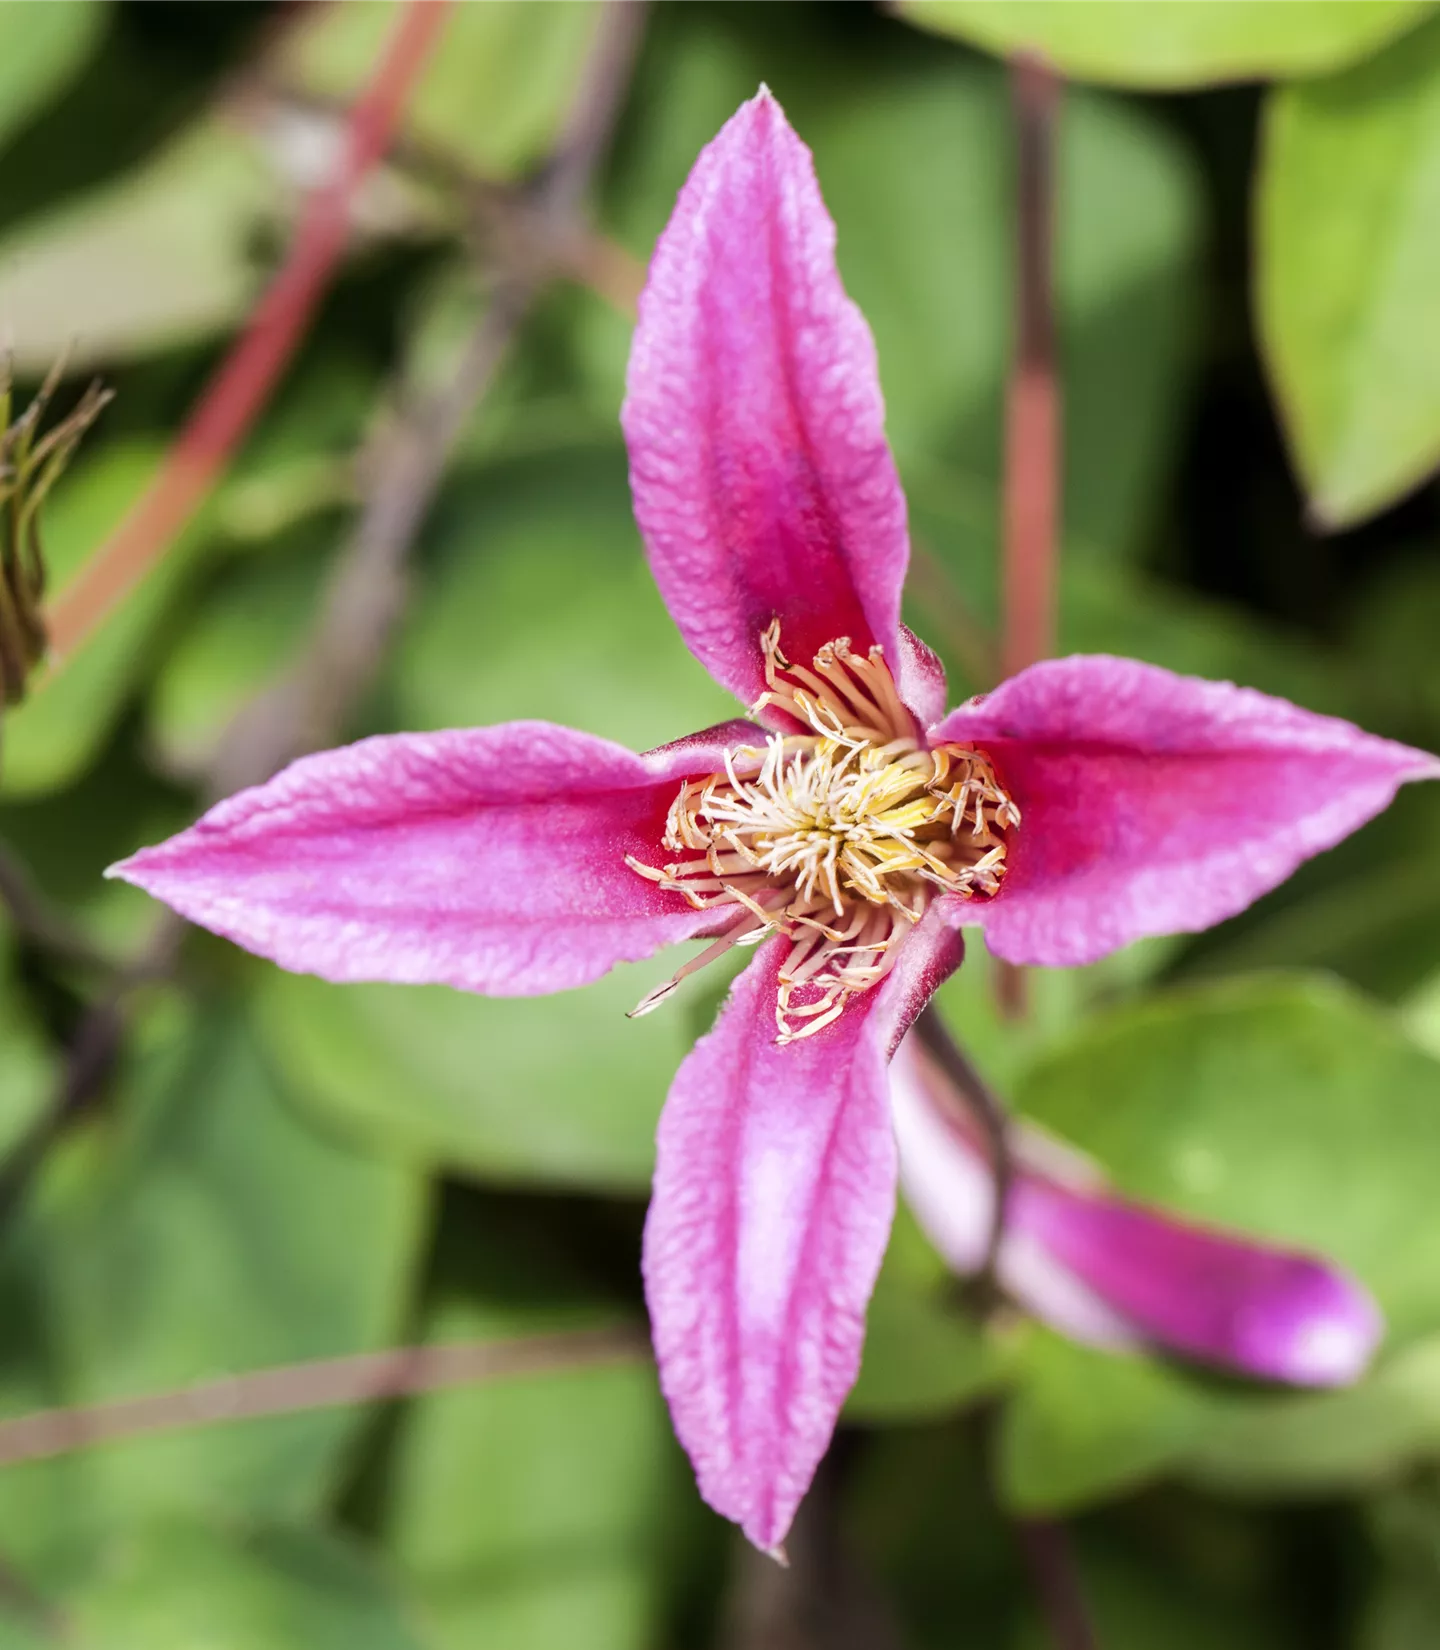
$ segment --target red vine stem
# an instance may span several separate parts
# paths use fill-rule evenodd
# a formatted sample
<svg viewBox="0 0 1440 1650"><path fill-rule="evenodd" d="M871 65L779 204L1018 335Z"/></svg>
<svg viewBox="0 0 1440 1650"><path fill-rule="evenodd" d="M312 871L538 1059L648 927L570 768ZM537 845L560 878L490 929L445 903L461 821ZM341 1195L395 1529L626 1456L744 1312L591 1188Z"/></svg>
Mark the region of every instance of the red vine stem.
<svg viewBox="0 0 1440 1650"><path fill-rule="evenodd" d="M150 487L72 583L56 599L46 616L52 654L60 661L74 652L162 557L205 498L264 405L308 327L347 241L351 205L361 183L386 151L447 14L450 0L408 0L380 57L370 83L349 116L344 150L332 179L315 191L304 209L286 260L260 299L242 334L211 380Z"/></svg>
<svg viewBox="0 0 1440 1650"><path fill-rule="evenodd" d="M0 1467L48 1458L120 1440L189 1428L398 1398L458 1386L608 1365L645 1362L651 1354L644 1332L626 1325L494 1341L414 1346L253 1370L183 1388L84 1406L35 1412L0 1421Z"/></svg>
<svg viewBox="0 0 1440 1650"><path fill-rule="evenodd" d="M1056 567L1061 475L1061 406L1056 361L1053 277L1053 189L1055 124L1060 83L1051 70L1037 60L1021 58L1011 67L1017 134L1017 308L1015 353L1007 392L1004 488L1004 581L1003 670L1008 676L1053 653L1055 644Z"/></svg>
<svg viewBox="0 0 1440 1650"><path fill-rule="evenodd" d="M1054 653L1056 639L1057 557L1062 465L1061 440L1062 407L1057 367L1053 264L1055 130L1061 83L1052 71L1037 59L1020 57L1011 66L1017 145L1017 305L1015 351L1007 390L1003 492L1003 610L1001 664L1007 677ZM1024 974L1003 962L998 973L998 1002L1005 1015L1016 1019L1027 1011Z"/></svg>

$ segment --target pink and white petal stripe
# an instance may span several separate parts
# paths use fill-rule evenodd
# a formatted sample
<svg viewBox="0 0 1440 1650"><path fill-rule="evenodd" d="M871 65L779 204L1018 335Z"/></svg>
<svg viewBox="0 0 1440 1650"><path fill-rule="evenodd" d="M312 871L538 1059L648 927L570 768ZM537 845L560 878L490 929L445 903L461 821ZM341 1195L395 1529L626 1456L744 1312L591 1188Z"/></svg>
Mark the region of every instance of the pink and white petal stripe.
<svg viewBox="0 0 1440 1650"><path fill-rule="evenodd" d="M1029 1146L1022 1126L1016 1137L1022 1166L1010 1193L998 1271L1003 1286L1038 1317L1079 1341L1114 1348L1150 1344L1247 1375L1311 1387L1349 1383L1363 1373L1384 1332L1379 1308L1364 1287L1341 1268L1301 1252L1186 1222L1117 1197L1104 1189L1036 1167L1047 1143ZM891 1067L892 1100L906 1199L939 1252L960 1274L978 1270L988 1242L995 1192L989 1165L974 1138L942 1114L931 1092L932 1078L912 1037L902 1045Z"/></svg>
<svg viewBox="0 0 1440 1650"><path fill-rule="evenodd" d="M485 729L382 736L300 759L271 780L216 805L189 830L132 856L107 872L144 888L186 917L286 967L336 981L436 982L493 995L533 995L587 984L613 967L705 930L714 915L685 907L627 868L627 852L654 859L670 803L682 778L723 768L725 750L757 730L736 722L642 756L599 738L541 722L518 722Z"/></svg>
<svg viewBox="0 0 1440 1650"><path fill-rule="evenodd" d="M1183 676L1137 661L1106 656L1078 656L1039 663L953 712L929 731L933 742L979 743L991 756L1024 817L1009 851L1005 884L995 899L954 913L983 925L991 951L1011 962L1055 966L1086 964L1142 936L1201 930L1233 915L1287 878L1303 860L1335 844L1384 809L1404 782L1440 776L1437 758L1250 689Z"/></svg>
<svg viewBox="0 0 1440 1650"><path fill-rule="evenodd" d="M825 643L847 635L859 649L880 642L894 669L908 542L905 500L886 440L875 350L867 322L843 290L835 262L835 229L821 198L811 157L766 89L739 110L699 157L655 250L632 348L623 416L636 514L659 589L690 648L717 679L749 704L765 689L759 637L778 616L786 655L805 662Z"/></svg>
<svg viewBox="0 0 1440 1650"><path fill-rule="evenodd" d="M893 1216L896 1165L885 1069L894 1045L935 987L961 961L955 933L933 918L915 929L888 980L817 1035L778 1047L775 1040L776 975L789 941L771 938L741 975L713 1030L697 1044L677 1074L660 1123L656 1175L644 1242L644 1276L662 1387L705 1499L766 1551L777 1551L832 1435L838 1412L858 1373L866 1309Z"/></svg>

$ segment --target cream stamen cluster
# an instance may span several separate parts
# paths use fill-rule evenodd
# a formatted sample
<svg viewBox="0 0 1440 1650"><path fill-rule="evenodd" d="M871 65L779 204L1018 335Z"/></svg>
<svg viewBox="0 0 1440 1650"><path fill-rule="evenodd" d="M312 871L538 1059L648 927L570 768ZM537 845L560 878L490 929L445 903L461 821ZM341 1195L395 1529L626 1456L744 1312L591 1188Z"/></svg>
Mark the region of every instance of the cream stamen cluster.
<svg viewBox="0 0 1440 1650"><path fill-rule="evenodd" d="M970 899L994 896L1005 873L1006 834L1021 818L982 752L956 745L929 747L898 694L879 646L862 656L842 637L820 649L810 668L791 664L780 650L778 621L763 636L767 689L752 712L776 706L809 733L771 733L763 747L742 747L728 754L725 771L685 782L670 809L663 846L683 856L659 869L628 857L630 868L702 909L732 910L733 918L714 943L637 1006L636 1015L652 1010L687 976L736 945L754 944L776 931L792 943L779 975L777 1026L781 1043L813 1034L838 1019L851 997L874 986L892 967L900 943L938 891Z"/></svg>

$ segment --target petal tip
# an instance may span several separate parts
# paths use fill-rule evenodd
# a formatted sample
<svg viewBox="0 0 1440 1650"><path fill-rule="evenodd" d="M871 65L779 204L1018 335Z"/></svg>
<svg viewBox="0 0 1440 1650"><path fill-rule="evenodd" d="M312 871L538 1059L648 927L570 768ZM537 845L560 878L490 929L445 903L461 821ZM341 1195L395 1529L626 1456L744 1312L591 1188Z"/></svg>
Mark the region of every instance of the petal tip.
<svg viewBox="0 0 1440 1650"><path fill-rule="evenodd" d="M1278 1325L1272 1312L1257 1311L1244 1338L1247 1344L1240 1360L1262 1373L1298 1386L1329 1387L1349 1385L1364 1375L1384 1335L1384 1318L1375 1300L1361 1284L1341 1273L1317 1263L1312 1266L1289 1313L1282 1314Z"/></svg>

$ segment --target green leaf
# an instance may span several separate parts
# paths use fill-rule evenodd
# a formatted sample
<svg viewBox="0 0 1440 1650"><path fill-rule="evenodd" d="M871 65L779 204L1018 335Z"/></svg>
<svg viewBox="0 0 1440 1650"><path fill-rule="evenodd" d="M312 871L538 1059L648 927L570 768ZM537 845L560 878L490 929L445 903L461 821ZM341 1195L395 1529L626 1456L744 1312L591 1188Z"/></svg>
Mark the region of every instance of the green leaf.
<svg viewBox="0 0 1440 1650"><path fill-rule="evenodd" d="M1000 1490L1010 1508L1022 1514L1067 1512L1142 1485L1174 1467L1203 1436L1210 1421L1211 1403L1202 1389L1189 1385L1145 1357L1104 1353L1076 1345L1038 1328L1025 1347L1020 1382L1003 1411L999 1458Z"/></svg>
<svg viewBox="0 0 1440 1650"><path fill-rule="evenodd" d="M420 1184L408 1172L340 1146L293 1114L243 1027L216 1014L193 1022L168 1010L149 1026L149 1044L129 1073L116 1119L93 1126L56 1159L4 1252L0 1400L7 1413L160 1392L276 1364L351 1353L391 1342L397 1331L425 1211ZM0 1541L14 1561L49 1572L92 1551L96 1539L152 1516L212 1509L226 1516L294 1517L314 1511L333 1491L364 1412L340 1409L310 1411L231 1425L205 1425L6 1470L0 1481Z"/></svg>
<svg viewBox="0 0 1440 1650"><path fill-rule="evenodd" d="M1296 462L1314 513L1329 526L1344 526L1372 514L1415 486L1440 463L1440 158L1440 24L1438 19L1356 70L1276 92L1267 110L1258 197L1259 258L1255 290L1262 341Z"/></svg>
<svg viewBox="0 0 1440 1650"><path fill-rule="evenodd" d="M1397 1345L1440 1327L1440 1226L1431 1217L1440 1160L1440 1065L1409 1042L1389 1016L1363 997L1321 976L1257 976L1177 991L1100 1018L1021 1079L1017 1096L1021 1109L1095 1156L1125 1193L1197 1219L1322 1253L1351 1269L1376 1292Z"/></svg>
<svg viewBox="0 0 1440 1650"><path fill-rule="evenodd" d="M1431 0L1200 0L1164 0L1163 4L1138 6L1125 0L1029 0L1022 6L1010 0L897 0L897 9L912 23L1006 56L1029 51L1043 56L1067 77L1142 88L1174 88L1322 73L1361 59L1415 24L1431 7Z"/></svg>
<svg viewBox="0 0 1440 1650"><path fill-rule="evenodd" d="M149 705L148 738L165 770L178 774L202 774L234 716L250 698L278 675L296 654L313 621L321 586L330 562L327 553L285 553L244 562L224 574L200 606L155 681Z"/></svg>
<svg viewBox="0 0 1440 1650"><path fill-rule="evenodd" d="M1176 1365L1079 1349L1045 1333L1027 1343L1004 1423L1001 1469L1006 1495L1020 1509L1052 1511L1079 1507L1173 1472L1226 1491L1267 1494L1320 1493L1376 1482L1436 1448L1435 1378L1440 1314L1440 1230L1431 1217L1431 1186L1440 1166L1440 1065L1410 1045L1389 1018L1359 996L1319 977L1262 977L1178 992L1099 1016L1019 1081L1022 1109L1094 1155L1127 1194L1192 1218L1308 1249L1348 1266L1374 1291L1387 1315L1392 1349L1365 1383L1350 1391L1323 1394L1243 1393Z"/></svg>
<svg viewBox="0 0 1440 1650"><path fill-rule="evenodd" d="M515 718L538 718L571 725L643 750L737 715L740 707L689 655L645 566L631 512L623 450L615 446L487 468L450 491L434 542L437 563L399 647L393 686L402 726L424 728L487 724Z"/></svg>
<svg viewBox="0 0 1440 1650"><path fill-rule="evenodd" d="M270 972L259 998L261 1034L299 1099L318 1117L422 1163L461 1169L495 1180L643 1191L650 1182L655 1124L671 1079L695 1032L678 1006L632 1022L624 1016L646 992L673 972L679 953L619 968L592 986L541 998L483 998L437 986L333 985L305 976Z"/></svg>
<svg viewBox="0 0 1440 1650"><path fill-rule="evenodd" d="M12 340L18 370L41 375L67 349L71 367L120 360L189 342L231 326L247 311L262 274L251 253L255 231L275 209L276 183L247 139L234 127L214 119L189 129L135 170L20 224L0 238L0 326Z"/></svg>
<svg viewBox="0 0 1440 1650"><path fill-rule="evenodd" d="M874 1423L931 1418L949 1413L1002 1386L1007 1372L1008 1348L994 1336L984 1333L959 1303L957 1282L944 1268L903 1204L897 1213L886 1254L867 1312L863 1360L859 1377L846 1402L845 1414L848 1420Z"/></svg>
<svg viewBox="0 0 1440 1650"><path fill-rule="evenodd" d="M516 177L544 156L560 129L600 18L600 7L589 0L560 0L541 6L525 0L488 0L487 4L454 6L447 18L442 37L408 106L408 127L415 138L445 148L486 175ZM299 90L348 103L366 86L403 9L395 0L316 10L286 40L280 56L280 73Z"/></svg>
<svg viewBox="0 0 1440 1650"><path fill-rule="evenodd" d="M391 1590L361 1556L333 1537L302 1528L273 1528L238 1536L190 1521L155 1523L126 1533L80 1586L61 1598L69 1642L81 1650L240 1650L428 1650Z"/></svg>
<svg viewBox="0 0 1440 1650"><path fill-rule="evenodd" d="M895 74L855 102L827 98L803 124L839 234L839 259L847 284L875 331L893 444L919 502L955 472L980 478L988 502L999 473L1002 384L1007 366L1011 276L1009 178L995 158L1008 154L1009 107L1002 77L984 66L938 60L923 73ZM1151 117L1097 94L1077 94L1067 107L1061 132L1057 278L1067 386L1065 532L1092 555L1124 556L1149 514L1175 433L1173 386L1184 359L1198 227L1197 185L1185 156ZM914 165L916 155L948 156L944 168ZM994 577L965 584L972 600ZM990 556L994 528L990 524L980 556Z"/></svg>
<svg viewBox="0 0 1440 1650"><path fill-rule="evenodd" d="M95 0L72 0L68 3L23 10L16 6L0 7L0 144L60 91L84 64L98 43L105 20L105 9Z"/></svg>
<svg viewBox="0 0 1440 1650"><path fill-rule="evenodd" d="M59 1081L59 1064L54 1050L34 1023L17 981L7 936L0 965L0 1074L0 1160L1 1164L43 1113Z"/></svg>
<svg viewBox="0 0 1440 1650"><path fill-rule="evenodd" d="M1440 1455L1440 1337L1431 1336L1397 1353L1361 1384L1349 1390L1308 1394L1276 1394L1217 1404L1210 1426L1186 1449L1185 1477L1227 1495L1331 1495L1365 1489L1402 1474L1414 1460Z"/></svg>
<svg viewBox="0 0 1440 1650"><path fill-rule="evenodd" d="M130 695L149 664L156 635L203 542L193 531L162 558L75 655L39 675L24 705L6 717L1 786L6 796L31 796L58 788L74 779L91 761L124 712ZM45 550L52 588L63 587L96 550L151 481L161 460L158 446L148 443L115 443L82 460L54 491L45 516Z"/></svg>
<svg viewBox="0 0 1440 1650"><path fill-rule="evenodd" d="M651 1367L635 1364L579 1368L434 1394L411 1406L395 1454L389 1539L401 1571L424 1607L437 1650L494 1645L510 1650L549 1650L558 1645L584 1645L587 1650L627 1650L655 1639L668 1562L667 1528L675 1508L691 1498ZM554 1315L451 1301L439 1311L431 1339L485 1339L554 1324Z"/></svg>

